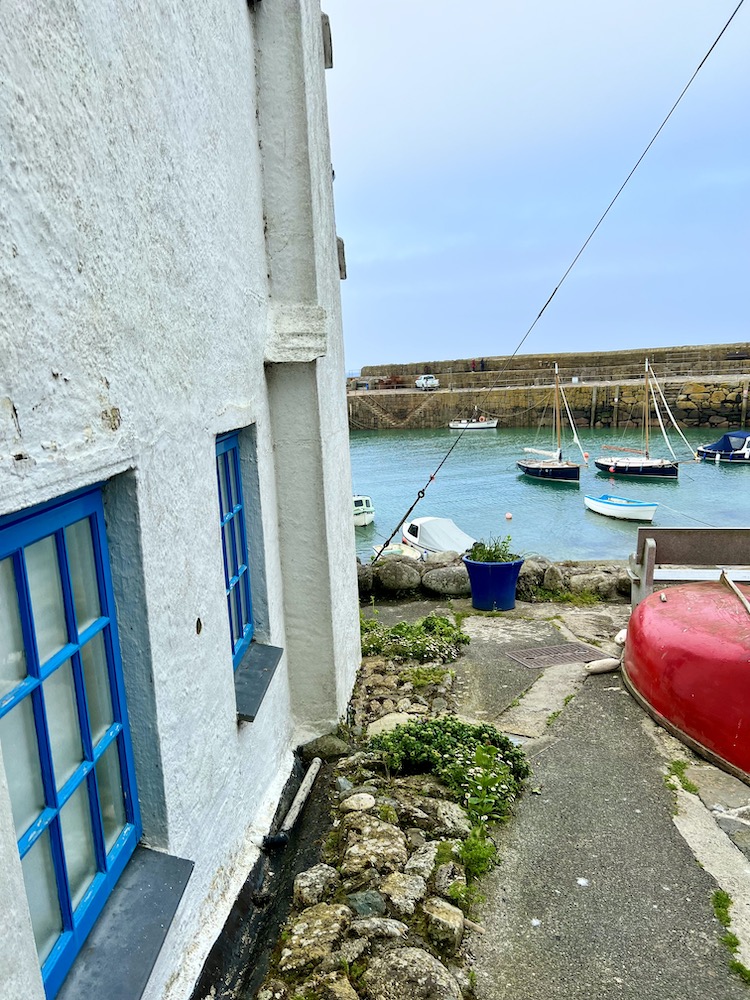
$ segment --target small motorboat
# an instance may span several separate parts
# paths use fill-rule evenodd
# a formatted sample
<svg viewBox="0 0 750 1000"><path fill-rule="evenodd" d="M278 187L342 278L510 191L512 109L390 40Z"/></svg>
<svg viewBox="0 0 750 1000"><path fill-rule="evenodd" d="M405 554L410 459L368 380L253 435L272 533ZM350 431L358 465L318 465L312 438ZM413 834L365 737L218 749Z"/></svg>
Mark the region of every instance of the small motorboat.
<svg viewBox="0 0 750 1000"><path fill-rule="evenodd" d="M370 497L365 495L353 495L353 508L354 526L359 527L368 525L373 522L375 514L374 506Z"/></svg>
<svg viewBox="0 0 750 1000"><path fill-rule="evenodd" d="M450 551L461 553L470 549L476 540L461 530L451 519L427 516L414 519L402 525L402 541L405 545L410 546L420 554Z"/></svg>
<svg viewBox="0 0 750 1000"><path fill-rule="evenodd" d="M728 432L717 441L711 444L699 446L696 453L698 458L707 461L714 461L718 463L731 463L750 464L750 431L737 430Z"/></svg>
<svg viewBox="0 0 750 1000"><path fill-rule="evenodd" d="M378 558L389 558L402 557L415 560L421 559L422 554L411 546L401 543L390 543L387 545L374 545L373 549Z"/></svg>
<svg viewBox="0 0 750 1000"><path fill-rule="evenodd" d="M588 495L584 496L584 503L587 509L604 516L623 520L651 522L658 506L658 502L647 502L604 494L598 497Z"/></svg>
<svg viewBox="0 0 750 1000"><path fill-rule="evenodd" d="M678 585L649 595L634 608L628 627L622 667L623 678L630 691L655 720L703 756L750 784L750 740L748 736L750 707L750 587L738 585L724 577L718 582L703 582Z"/></svg>
<svg viewBox="0 0 750 1000"><path fill-rule="evenodd" d="M480 414L476 406L471 417L463 419L454 419L449 422L449 428L456 430L479 430L496 429L498 425L498 418L488 418L484 414Z"/></svg>

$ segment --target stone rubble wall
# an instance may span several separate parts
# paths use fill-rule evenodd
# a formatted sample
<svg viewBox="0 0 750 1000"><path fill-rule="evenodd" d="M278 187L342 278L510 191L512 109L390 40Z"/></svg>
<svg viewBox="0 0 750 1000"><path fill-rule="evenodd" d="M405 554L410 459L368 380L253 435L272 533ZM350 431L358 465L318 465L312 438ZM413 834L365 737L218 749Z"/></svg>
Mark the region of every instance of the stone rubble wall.
<svg viewBox="0 0 750 1000"><path fill-rule="evenodd" d="M452 552L430 554L424 561L400 556L384 558L373 564L356 563L360 601L366 604L372 595L402 599L407 596L418 598L441 596L446 598L471 596L468 573L459 553ZM598 563L568 561L555 563L543 556L535 555L525 559L519 575L516 593L517 599L528 601L539 600L539 590L555 593L565 592L573 594L590 593L602 600L625 603L630 601L630 582L624 562Z"/></svg>

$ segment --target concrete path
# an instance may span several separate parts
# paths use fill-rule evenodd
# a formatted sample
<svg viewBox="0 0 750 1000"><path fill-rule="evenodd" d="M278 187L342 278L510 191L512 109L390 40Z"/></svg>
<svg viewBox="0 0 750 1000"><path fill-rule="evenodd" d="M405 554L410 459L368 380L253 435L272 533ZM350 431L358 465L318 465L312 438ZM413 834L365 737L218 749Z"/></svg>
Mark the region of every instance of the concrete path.
<svg viewBox="0 0 750 1000"><path fill-rule="evenodd" d="M582 664L540 671L521 666L504 655L511 648L560 644L574 639L597 643L605 656L612 651L611 639L627 620L628 608L612 606L590 610L544 605L519 605L516 611L500 617L469 617L463 622L473 641L456 667L460 714L533 737L524 741L534 773L515 817L496 834L502 863L485 879L480 917L487 933L472 935L479 1000L708 1000L748 1000L750 990L729 967L730 953L719 940L724 931L713 913L712 894L721 885L733 898L731 930L740 937L739 959L750 966L750 861L735 845L750 833L750 788L701 762L651 722L622 686L618 673L587 677ZM689 774L698 783L702 797L666 787L665 772L671 759L692 761Z"/></svg>

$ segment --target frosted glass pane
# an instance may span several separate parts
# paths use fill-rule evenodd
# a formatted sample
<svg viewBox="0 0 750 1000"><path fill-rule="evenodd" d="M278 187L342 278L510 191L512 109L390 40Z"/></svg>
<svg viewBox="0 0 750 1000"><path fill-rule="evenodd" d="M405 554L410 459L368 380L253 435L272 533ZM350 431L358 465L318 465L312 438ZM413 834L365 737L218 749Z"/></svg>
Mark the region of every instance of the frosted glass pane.
<svg viewBox="0 0 750 1000"><path fill-rule="evenodd" d="M98 634L83 646L81 650L89 717L92 735L92 740L95 746L114 721L109 679L107 668L105 644L102 632Z"/></svg>
<svg viewBox="0 0 750 1000"><path fill-rule="evenodd" d="M110 851L126 824L126 815L124 805L120 767L116 740L107 750L96 764L96 775L100 799L106 849Z"/></svg>
<svg viewBox="0 0 750 1000"><path fill-rule="evenodd" d="M0 698L4 695L26 676L26 661L15 584L15 576L12 559L6 558L0 562Z"/></svg>
<svg viewBox="0 0 750 1000"><path fill-rule="evenodd" d="M79 633L99 617L101 613L94 553L91 530L90 520L86 518L69 526L65 530L66 542L78 629Z"/></svg>
<svg viewBox="0 0 750 1000"><path fill-rule="evenodd" d="M87 783L85 779L61 810L60 815L63 843L73 907L74 911L79 904L96 873L95 851L91 823Z"/></svg>
<svg viewBox="0 0 750 1000"><path fill-rule="evenodd" d="M232 520L234 531L235 544L237 555L237 572L241 565L245 564L246 560L243 545L242 527L241 522L242 512L238 512Z"/></svg>
<svg viewBox="0 0 750 1000"><path fill-rule="evenodd" d="M62 921L58 898L51 853L49 833L46 829L22 860L23 875L28 899L36 945L41 964L46 959L62 931Z"/></svg>
<svg viewBox="0 0 750 1000"><path fill-rule="evenodd" d="M54 536L50 536L27 547L24 551L40 662L44 663L68 641L64 615L63 599L58 560Z"/></svg>
<svg viewBox="0 0 750 1000"><path fill-rule="evenodd" d="M31 698L27 696L7 714L0 719L0 736L17 839L21 836L38 817L45 806L37 740Z"/></svg>
<svg viewBox="0 0 750 1000"><path fill-rule="evenodd" d="M56 787L60 789L83 759L82 746L75 696L71 661L67 660L48 678L44 681L43 686L56 783Z"/></svg>

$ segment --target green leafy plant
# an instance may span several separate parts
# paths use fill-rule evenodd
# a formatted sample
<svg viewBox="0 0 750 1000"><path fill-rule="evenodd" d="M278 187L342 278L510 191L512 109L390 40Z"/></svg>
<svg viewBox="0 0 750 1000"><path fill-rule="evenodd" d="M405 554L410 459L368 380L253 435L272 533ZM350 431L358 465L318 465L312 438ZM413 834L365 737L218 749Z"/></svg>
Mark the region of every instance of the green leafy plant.
<svg viewBox="0 0 750 1000"><path fill-rule="evenodd" d="M399 675L399 680L403 682L410 683L417 689L433 685L438 685L442 683L447 672L455 679L455 671L446 671L442 666L432 667L418 666L402 671Z"/></svg>
<svg viewBox="0 0 750 1000"><path fill-rule="evenodd" d="M400 622L394 626L389 627L372 618L360 617L360 628L363 656L380 654L395 662L403 662L407 660L451 662L457 658L463 645L469 642L469 637L448 618L436 615L429 615L415 622Z"/></svg>
<svg viewBox="0 0 750 1000"><path fill-rule="evenodd" d="M697 785L686 776L686 770L688 766L688 762L683 760L678 760L674 759L669 764L667 773L669 778L675 777L685 791L697 795L699 790Z"/></svg>
<svg viewBox="0 0 750 1000"><path fill-rule="evenodd" d="M391 772L420 773L433 773L465 804L473 823L504 818L529 774L529 767L522 750L489 724L474 725L462 722L451 715L435 719L416 720L372 738L371 745L382 752L385 765Z"/></svg>
<svg viewBox="0 0 750 1000"><path fill-rule="evenodd" d="M511 550L511 536L509 535L504 538L489 537L488 539L475 542L466 556L473 561L486 563L495 562L514 562L522 557Z"/></svg>
<svg viewBox="0 0 750 1000"><path fill-rule="evenodd" d="M497 851L495 844L486 835L484 828L480 826L474 826L469 836L462 843L459 850L459 856L465 870L468 881L472 881L489 871L495 862Z"/></svg>

